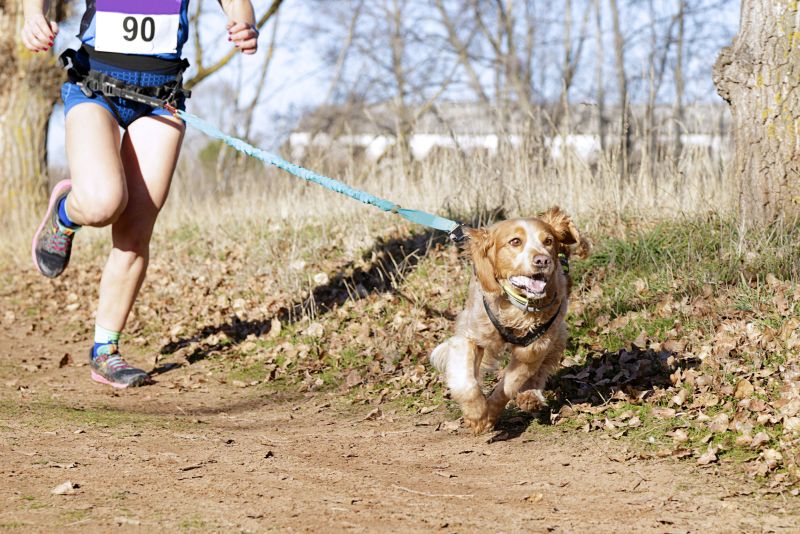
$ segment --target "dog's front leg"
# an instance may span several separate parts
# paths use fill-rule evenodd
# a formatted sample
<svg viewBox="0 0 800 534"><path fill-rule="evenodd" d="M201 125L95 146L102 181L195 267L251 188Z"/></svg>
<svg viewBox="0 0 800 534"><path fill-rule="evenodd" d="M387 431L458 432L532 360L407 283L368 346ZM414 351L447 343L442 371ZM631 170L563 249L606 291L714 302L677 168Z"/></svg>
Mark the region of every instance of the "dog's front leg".
<svg viewBox="0 0 800 534"><path fill-rule="evenodd" d="M495 387L488 399L487 414L488 421L493 428L509 400L515 397L517 393L526 381L535 373L537 366L523 362L514 357L513 350L510 361L505 371L502 379Z"/></svg>
<svg viewBox="0 0 800 534"><path fill-rule="evenodd" d="M484 349L471 340L461 336L454 336L445 343L436 348L431 358L438 368L444 371L447 385L451 392L452 398L458 402L461 408L465 422L477 433L487 430L486 423L486 415L487 409L486 400L479 383L481 361L484 354Z"/></svg>
<svg viewBox="0 0 800 534"><path fill-rule="evenodd" d="M555 370L558 366L563 355L563 347L554 347L545 357L534 375L531 376L520 389L515 399L517 406L522 410L529 412L535 412L547 406L547 402L543 394L548 378Z"/></svg>

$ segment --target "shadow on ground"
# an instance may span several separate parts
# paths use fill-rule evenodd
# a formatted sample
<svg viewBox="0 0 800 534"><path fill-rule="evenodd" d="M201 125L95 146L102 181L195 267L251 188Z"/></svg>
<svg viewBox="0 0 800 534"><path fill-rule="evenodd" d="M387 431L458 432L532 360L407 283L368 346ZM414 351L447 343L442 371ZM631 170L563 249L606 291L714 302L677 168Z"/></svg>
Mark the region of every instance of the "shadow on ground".
<svg viewBox="0 0 800 534"><path fill-rule="evenodd" d="M700 360L678 359L676 354L668 351L655 351L632 346L628 349L624 349L617 352L602 352L588 357L584 363L562 368L548 380L549 405L543 410L535 413L524 412L514 407L507 409L497 426L497 430L506 432L508 439L519 438L535 420L541 424L551 424L552 414L558 414L564 406L598 407L616 401L628 400L636 402L646 400L654 391L672 386L670 376L677 370L698 367Z"/></svg>
<svg viewBox="0 0 800 534"><path fill-rule="evenodd" d="M356 267L356 262L349 262L336 273L331 275L328 283L314 288L309 296L298 300L280 309L275 316L283 325L291 324L312 312L318 316L325 314L349 300L359 300L373 294L392 293L403 296L398 287L400 281L412 271L431 248L448 242L447 235L441 232L429 231L415 234L403 239L379 239L373 247L364 253L363 257L370 260L368 267ZM186 361L191 364L206 358L210 353L228 348L232 344L239 344L251 334L260 336L269 331L273 316L253 321L241 321L234 315L229 322L219 325L208 325L188 336L163 346L160 351L162 355L170 355L184 347L223 331L228 338L225 342L201 347L187 355ZM152 370L151 375L161 374L182 366L177 363L167 363ZM449 320L455 318L423 305L424 309L429 316L446 316Z"/></svg>

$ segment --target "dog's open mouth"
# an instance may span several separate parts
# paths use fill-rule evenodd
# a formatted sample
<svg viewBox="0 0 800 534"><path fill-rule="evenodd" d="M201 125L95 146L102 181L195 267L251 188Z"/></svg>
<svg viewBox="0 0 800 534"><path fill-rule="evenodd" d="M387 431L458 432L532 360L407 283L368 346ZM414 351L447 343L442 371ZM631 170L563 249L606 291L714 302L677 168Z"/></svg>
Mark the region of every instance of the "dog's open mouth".
<svg viewBox="0 0 800 534"><path fill-rule="evenodd" d="M515 288L523 291L528 297L539 298L544 297L548 280L547 276L543 272L530 275L521 275L511 276L509 279L510 284Z"/></svg>

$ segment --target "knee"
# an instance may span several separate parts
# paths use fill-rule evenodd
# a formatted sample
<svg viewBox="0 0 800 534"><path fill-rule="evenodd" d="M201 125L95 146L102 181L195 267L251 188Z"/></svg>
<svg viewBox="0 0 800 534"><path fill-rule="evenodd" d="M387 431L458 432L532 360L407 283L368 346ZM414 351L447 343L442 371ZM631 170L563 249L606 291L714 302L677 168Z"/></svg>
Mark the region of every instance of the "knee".
<svg viewBox="0 0 800 534"><path fill-rule="evenodd" d="M127 193L124 189L117 191L99 190L86 193L82 193L74 199L82 224L89 226L105 226L114 223L119 217L124 210L127 204Z"/></svg>

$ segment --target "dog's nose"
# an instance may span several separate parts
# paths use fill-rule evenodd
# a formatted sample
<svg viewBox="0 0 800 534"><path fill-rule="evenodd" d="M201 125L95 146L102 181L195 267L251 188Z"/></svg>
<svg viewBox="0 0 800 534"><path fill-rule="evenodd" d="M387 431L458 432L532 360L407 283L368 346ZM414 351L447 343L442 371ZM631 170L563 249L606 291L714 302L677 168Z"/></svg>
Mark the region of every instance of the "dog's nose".
<svg viewBox="0 0 800 534"><path fill-rule="evenodd" d="M546 255L538 255L533 258L533 265L537 267L545 268L549 266L551 262L551 258Z"/></svg>

